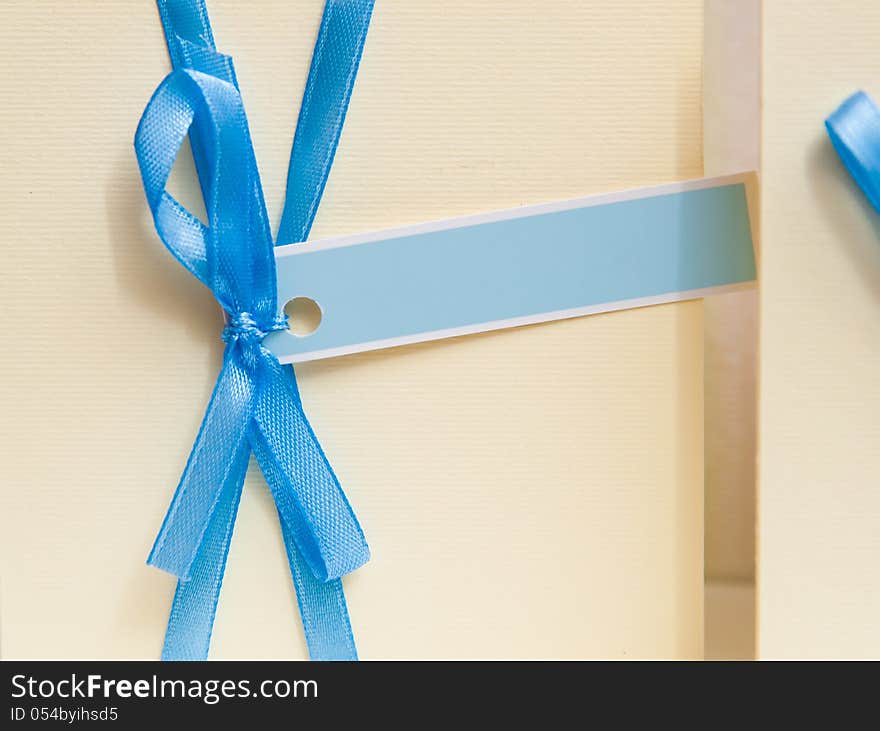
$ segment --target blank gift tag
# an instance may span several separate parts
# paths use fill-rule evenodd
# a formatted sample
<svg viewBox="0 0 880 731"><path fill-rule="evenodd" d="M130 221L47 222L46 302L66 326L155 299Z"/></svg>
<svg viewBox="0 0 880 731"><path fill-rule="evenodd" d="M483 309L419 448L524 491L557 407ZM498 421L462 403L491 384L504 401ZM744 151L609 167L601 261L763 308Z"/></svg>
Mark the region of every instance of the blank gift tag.
<svg viewBox="0 0 880 731"><path fill-rule="evenodd" d="M697 298L755 282L755 263L746 192L749 174L664 185L471 216L277 248L278 296L291 318L291 330L273 333L264 341L283 363L303 361L578 316Z"/></svg>

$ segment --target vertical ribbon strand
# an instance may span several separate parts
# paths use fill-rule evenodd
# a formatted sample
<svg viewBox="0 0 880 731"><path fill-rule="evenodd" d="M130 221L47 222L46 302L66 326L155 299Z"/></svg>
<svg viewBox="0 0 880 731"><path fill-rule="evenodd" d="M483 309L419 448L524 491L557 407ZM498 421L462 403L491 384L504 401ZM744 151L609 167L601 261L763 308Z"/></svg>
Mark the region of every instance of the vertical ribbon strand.
<svg viewBox="0 0 880 731"><path fill-rule="evenodd" d="M231 59L216 50L204 0L157 0L172 63L176 70L160 86L144 113L135 142L146 191L160 236L173 255L195 276L212 290L227 314L225 361L196 442L148 562L179 577L161 657L171 659L206 659L239 500L251 450L255 455L274 496L311 659L357 659L340 576L362 565L370 557L362 531L303 412L292 366L282 367L261 342L268 332L286 327L286 319L278 316L272 241L252 145ZM293 231L297 241L306 238L327 180L351 94L372 9L373 0L327 0L318 36L292 151L282 230ZM210 222L207 228L163 190L181 142L188 132Z"/></svg>
<svg viewBox="0 0 880 731"><path fill-rule="evenodd" d="M373 0L327 0L315 46L295 132L288 171L286 197L277 239L279 245L303 242L307 238L326 184L339 141L358 69L373 9Z"/></svg>

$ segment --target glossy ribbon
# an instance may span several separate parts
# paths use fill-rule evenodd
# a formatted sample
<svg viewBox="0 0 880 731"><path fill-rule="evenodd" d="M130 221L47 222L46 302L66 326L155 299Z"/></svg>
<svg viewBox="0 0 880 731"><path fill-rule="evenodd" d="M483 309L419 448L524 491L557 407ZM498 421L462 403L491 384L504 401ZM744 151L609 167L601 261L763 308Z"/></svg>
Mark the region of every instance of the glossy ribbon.
<svg viewBox="0 0 880 731"><path fill-rule="evenodd" d="M875 209L880 213L880 111L868 95L860 90L847 99L826 121L826 128L833 144L845 166Z"/></svg>
<svg viewBox="0 0 880 731"><path fill-rule="evenodd" d="M255 455L275 499L311 658L316 659L357 659L340 577L366 562L370 554L359 525L304 414L292 368L282 366L261 343L267 333L288 326L278 313L273 245L251 139L231 60L216 51L203 0L158 0L174 71L165 79L149 103L136 133L135 146L147 196L159 234L168 249L193 275L211 289L226 314L224 361L208 409L179 485L148 562L179 577L163 651L163 659L204 659L207 655L230 540L250 453ZM289 230L304 238L308 233L333 159L370 17L372 0L329 0L326 5L295 139L284 215ZM182 142L189 132L209 218L207 227L164 191L167 179Z"/></svg>

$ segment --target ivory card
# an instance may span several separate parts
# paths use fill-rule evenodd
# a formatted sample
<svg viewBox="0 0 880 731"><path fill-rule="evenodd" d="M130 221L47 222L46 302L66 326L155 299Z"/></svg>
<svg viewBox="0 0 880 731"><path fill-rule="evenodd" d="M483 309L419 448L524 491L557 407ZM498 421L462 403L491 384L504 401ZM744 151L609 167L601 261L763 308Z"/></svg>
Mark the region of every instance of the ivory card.
<svg viewBox="0 0 880 731"><path fill-rule="evenodd" d="M297 365L305 408L364 527L374 559L344 582L362 658L700 657L702 651L703 355L702 304L692 301L580 318ZM152 230L131 145L141 109L169 67L154 3L15 2L0 6L0 34L7 101L0 109L0 123L10 143L0 147L3 241L4 320L16 333L1 362L3 463L0 490L0 621L3 657L158 657L174 580L143 564L195 435L220 363L222 324L214 301L166 253ZM346 126L312 236L321 238L699 177L701 172L701 92L702 0L417 2L377 2ZM270 208L277 222L291 138L322 4L319 0L250 3L209 0L218 47L234 56ZM246 484L214 632L212 658L302 658L306 653L274 508L256 472Z"/></svg>

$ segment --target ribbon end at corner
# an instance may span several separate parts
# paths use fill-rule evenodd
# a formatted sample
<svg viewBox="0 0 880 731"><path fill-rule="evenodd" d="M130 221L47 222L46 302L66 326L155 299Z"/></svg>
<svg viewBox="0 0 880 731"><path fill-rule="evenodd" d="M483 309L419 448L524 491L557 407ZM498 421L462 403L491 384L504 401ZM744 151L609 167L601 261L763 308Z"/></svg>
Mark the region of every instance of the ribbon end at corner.
<svg viewBox="0 0 880 731"><path fill-rule="evenodd" d="M328 562L321 562L318 566L311 562L313 571L320 582L325 583L340 579L365 565L371 558L371 552L365 541L354 551L350 551L339 559Z"/></svg>
<svg viewBox="0 0 880 731"><path fill-rule="evenodd" d="M193 561L188 562L171 560L170 557L166 556L154 546L146 560L146 565L160 570L173 576L180 581L188 582L191 578Z"/></svg>

